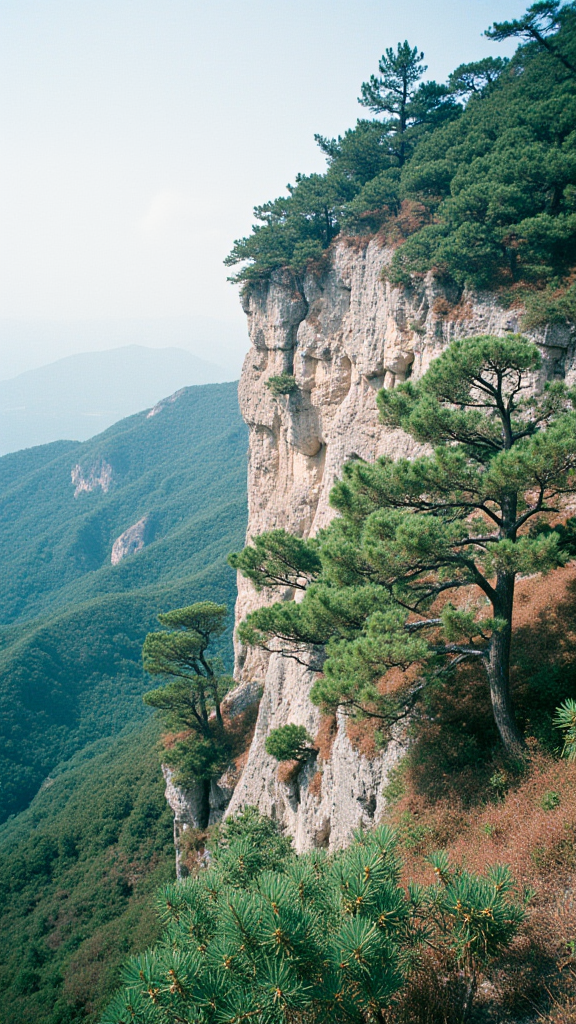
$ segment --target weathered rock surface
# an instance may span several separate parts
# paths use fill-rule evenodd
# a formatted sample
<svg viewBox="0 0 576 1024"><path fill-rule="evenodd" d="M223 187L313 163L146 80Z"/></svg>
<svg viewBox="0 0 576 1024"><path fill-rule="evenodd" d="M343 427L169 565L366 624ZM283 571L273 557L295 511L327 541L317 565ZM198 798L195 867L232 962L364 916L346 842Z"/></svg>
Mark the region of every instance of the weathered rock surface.
<svg viewBox="0 0 576 1024"><path fill-rule="evenodd" d="M71 481L75 488L74 497L76 498L83 492L89 493L99 488L105 493L109 491L113 478L113 471L111 465L104 460L101 461L87 469L83 468L78 464L71 468Z"/></svg>
<svg viewBox="0 0 576 1024"><path fill-rule="evenodd" d="M199 823L204 819L206 798L203 785L198 783L190 788L184 788L174 783L174 774L170 767L164 764L162 770L166 784L165 797L174 815L174 842L176 857L176 875L178 879L186 878L189 873L186 861L189 852L186 848L186 833L199 827ZM209 797L210 810L208 824L212 825L221 819L230 801L233 789L224 775L218 782L212 780L210 784Z"/></svg>
<svg viewBox="0 0 576 1024"><path fill-rule="evenodd" d="M111 564L115 565L127 556L135 554L144 548L146 541L147 529L149 525L149 520L146 515L137 522L124 531L113 543L111 554Z"/></svg>
<svg viewBox="0 0 576 1024"><path fill-rule="evenodd" d="M300 284L289 273L275 272L269 281L251 285L244 298L252 346L246 358L239 389L242 414L250 429L248 538L279 526L306 538L330 521L329 492L345 461L356 455L371 461L379 455L412 456L419 449L404 433L379 424L375 397L379 389L420 375L453 338L488 333L500 335L519 330L519 311L501 309L491 295L451 293L430 274L411 288L395 288L382 280L382 269L391 254L374 240L362 246L341 241L333 249L321 274L307 273ZM320 723L319 713L307 698L314 674L292 660L237 647L235 676L239 686L264 686L257 725L246 765L226 813L233 813L245 805L255 805L287 826L299 851L322 845L334 848L345 843L356 826L376 821L384 808L383 790L390 773L406 746L401 734L371 760L354 750L341 718L328 761L307 764L293 784L279 782L277 763L264 752L265 739L271 729L290 722L304 725L314 737ZM568 327L553 326L530 335L541 346L544 360L543 377L561 376L576 384L575 338ZM270 598L239 576L236 621ZM298 392L274 399L264 381L283 372L295 375ZM321 785L310 785L321 765Z"/></svg>

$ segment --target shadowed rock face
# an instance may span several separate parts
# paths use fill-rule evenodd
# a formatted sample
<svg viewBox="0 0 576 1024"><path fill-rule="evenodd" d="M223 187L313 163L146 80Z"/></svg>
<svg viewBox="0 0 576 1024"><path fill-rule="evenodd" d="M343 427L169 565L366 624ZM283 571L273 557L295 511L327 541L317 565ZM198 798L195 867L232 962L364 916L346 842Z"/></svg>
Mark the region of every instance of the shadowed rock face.
<svg viewBox="0 0 576 1024"><path fill-rule="evenodd" d="M321 274L307 273L300 282L289 273L275 272L269 280L249 286L243 299L252 345L246 358L239 389L242 414L250 430L248 482L249 516L247 539L267 530L280 527L306 538L328 523L333 513L328 504L330 490L344 463L354 456L373 461L378 455L414 456L419 446L402 432L379 424L375 396L381 387L392 387L410 375L418 379L453 338L489 333L499 335L519 330L519 311L501 309L492 295L452 293L430 274L409 288L394 288L382 279L382 270L392 254L373 240L362 246L339 242L333 247ZM251 805L284 822L300 851L320 844L332 849L344 844L355 827L377 821L384 807L383 791L391 770L405 750L406 740L399 732L385 750L370 760L353 749L341 717L328 762L306 764L295 784L278 781L276 761L265 753L264 742L271 729L290 722L304 725L313 737L320 724L319 712L307 698L315 673L292 660L237 647L235 676L239 686L259 684L264 688L256 730L245 767L226 813ZM541 345L544 359L541 380L561 375L576 383L574 343L569 329L555 326L530 335ZM239 576L236 622L259 605L283 595L256 592L250 582ZM264 383L268 378L284 372L295 375L297 392L274 398ZM321 785L310 785L321 766Z"/></svg>

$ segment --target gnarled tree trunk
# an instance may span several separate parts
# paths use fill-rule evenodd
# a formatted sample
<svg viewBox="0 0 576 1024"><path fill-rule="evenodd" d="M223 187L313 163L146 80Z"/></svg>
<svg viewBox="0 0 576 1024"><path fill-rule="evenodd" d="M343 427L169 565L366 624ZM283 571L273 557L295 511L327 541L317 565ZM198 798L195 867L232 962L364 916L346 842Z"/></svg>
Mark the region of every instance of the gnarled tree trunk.
<svg viewBox="0 0 576 1024"><path fill-rule="evenodd" d="M510 688L510 660L515 573L498 573L495 590L496 596L493 605L494 616L504 622L504 626L494 632L489 645L485 662L489 682L491 699L494 718L502 743L507 753L513 757L522 757L526 745L516 723Z"/></svg>

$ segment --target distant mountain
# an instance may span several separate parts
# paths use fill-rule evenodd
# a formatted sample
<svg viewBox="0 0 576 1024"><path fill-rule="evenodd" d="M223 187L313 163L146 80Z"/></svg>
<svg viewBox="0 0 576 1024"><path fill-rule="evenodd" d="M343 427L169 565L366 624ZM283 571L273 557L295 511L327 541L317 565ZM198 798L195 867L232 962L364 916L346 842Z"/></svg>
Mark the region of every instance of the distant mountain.
<svg viewBox="0 0 576 1024"><path fill-rule="evenodd" d="M206 598L229 604L231 612L235 596L235 575L226 563L226 554L243 543L246 517L246 428L239 415L235 382L186 388L147 411L119 422L100 435L85 442L60 442L0 457L0 820L24 808L56 765L90 743L115 734L149 714L140 697L147 686L141 666L141 646L147 631L155 627L158 612ZM230 631L222 638L221 653L228 663L231 655Z"/></svg>
<svg viewBox="0 0 576 1024"><path fill-rule="evenodd" d="M86 440L123 418L155 404L164 396L186 386L222 382L234 377L235 373L201 359L182 349L174 348L154 349L136 344L110 350L84 353L67 357L45 366L25 372L10 380L0 380L0 455L62 439Z"/></svg>

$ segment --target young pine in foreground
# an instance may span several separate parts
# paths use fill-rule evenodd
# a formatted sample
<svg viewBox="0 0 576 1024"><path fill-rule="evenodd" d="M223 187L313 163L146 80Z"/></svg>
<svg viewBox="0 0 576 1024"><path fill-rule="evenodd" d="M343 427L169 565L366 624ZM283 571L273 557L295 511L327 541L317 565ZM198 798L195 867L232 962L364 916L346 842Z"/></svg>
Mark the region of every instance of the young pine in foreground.
<svg viewBox="0 0 576 1024"><path fill-rule="evenodd" d="M443 855L431 858L437 878L435 885L401 887L395 834L387 827L356 833L353 845L329 858L322 850L296 858L274 824L250 809L221 827L219 839L211 847L211 867L181 884L165 886L159 897L159 911L166 927L160 944L126 964L122 979L124 987L105 1012L101 1024L164 1024L191 1021L219 1024L306 1022L385 1022L391 1005L429 947L440 949L457 963L465 983L461 988L461 1015L465 1020L471 1007L479 972L514 936L525 914L521 902L513 893L513 882L506 868L494 867L484 877L452 869Z"/></svg>

